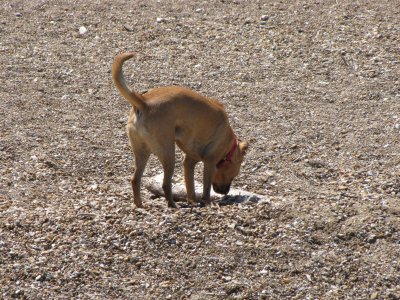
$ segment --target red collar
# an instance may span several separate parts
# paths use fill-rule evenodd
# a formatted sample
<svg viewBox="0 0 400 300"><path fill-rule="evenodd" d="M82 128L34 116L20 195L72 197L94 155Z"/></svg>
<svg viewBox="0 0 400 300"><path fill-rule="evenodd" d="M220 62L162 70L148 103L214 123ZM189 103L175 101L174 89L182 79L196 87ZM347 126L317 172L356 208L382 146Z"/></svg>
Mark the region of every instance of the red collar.
<svg viewBox="0 0 400 300"><path fill-rule="evenodd" d="M224 158L218 162L216 166L218 169L223 167L227 162L231 162L232 160L233 155L238 145L238 142L235 136L233 142L231 149L230 150Z"/></svg>

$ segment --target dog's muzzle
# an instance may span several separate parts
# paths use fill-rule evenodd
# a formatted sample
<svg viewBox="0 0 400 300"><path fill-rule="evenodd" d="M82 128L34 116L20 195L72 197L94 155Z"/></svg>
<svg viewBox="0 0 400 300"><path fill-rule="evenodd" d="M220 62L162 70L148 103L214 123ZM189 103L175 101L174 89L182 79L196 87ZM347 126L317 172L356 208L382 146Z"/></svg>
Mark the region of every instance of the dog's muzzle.
<svg viewBox="0 0 400 300"><path fill-rule="evenodd" d="M221 186L214 184L213 185L213 189L216 193L225 195L229 193L230 187L231 184L227 185Z"/></svg>

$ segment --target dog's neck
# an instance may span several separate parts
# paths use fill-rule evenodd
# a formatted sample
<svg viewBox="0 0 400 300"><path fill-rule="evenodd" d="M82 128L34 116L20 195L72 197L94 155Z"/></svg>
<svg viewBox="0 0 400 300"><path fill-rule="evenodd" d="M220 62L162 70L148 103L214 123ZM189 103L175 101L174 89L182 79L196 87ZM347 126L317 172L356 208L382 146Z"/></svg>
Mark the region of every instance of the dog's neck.
<svg viewBox="0 0 400 300"><path fill-rule="evenodd" d="M217 166L218 169L221 168L227 164L225 163L228 163L232 161L232 158L235 151L238 146L238 141L235 135L233 135L233 142L231 147L229 151L222 160L219 161L216 166Z"/></svg>

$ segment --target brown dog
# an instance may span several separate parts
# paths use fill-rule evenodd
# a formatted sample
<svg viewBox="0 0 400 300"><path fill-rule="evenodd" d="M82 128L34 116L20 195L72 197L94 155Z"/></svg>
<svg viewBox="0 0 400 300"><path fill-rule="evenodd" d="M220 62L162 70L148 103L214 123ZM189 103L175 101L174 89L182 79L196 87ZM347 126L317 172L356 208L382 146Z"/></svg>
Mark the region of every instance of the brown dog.
<svg viewBox="0 0 400 300"><path fill-rule="evenodd" d="M204 162L203 195L202 204L209 204L211 183L216 193L228 194L232 180L238 175L248 144L237 140L229 124L227 115L221 103L215 100L207 98L187 88L175 86L157 88L143 94L138 94L127 87L122 70L123 63L135 55L132 53L123 53L116 56L112 68L112 77L115 85L121 94L132 106L127 126L127 132L134 155L136 168L132 180L135 207L143 207L140 194L140 183L146 164L151 153L155 154L159 159L164 169L163 189L169 207L178 207L173 199L171 185L175 162L175 142L186 155L184 161L184 174L188 200L190 204L196 203L194 184L194 170L196 163L200 161Z"/></svg>

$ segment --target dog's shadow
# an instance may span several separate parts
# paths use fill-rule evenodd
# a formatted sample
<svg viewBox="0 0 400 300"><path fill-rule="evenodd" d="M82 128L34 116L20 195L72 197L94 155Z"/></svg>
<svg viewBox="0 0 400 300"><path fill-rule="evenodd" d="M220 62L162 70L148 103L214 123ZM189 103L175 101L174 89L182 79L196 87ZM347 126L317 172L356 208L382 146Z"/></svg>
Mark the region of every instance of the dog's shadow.
<svg viewBox="0 0 400 300"><path fill-rule="evenodd" d="M247 195L236 195L234 196L226 195L221 198L221 199L216 201L220 206L224 206L240 204L245 202L249 202L256 203L260 201L261 199L262 198L254 195L251 196Z"/></svg>
<svg viewBox="0 0 400 300"><path fill-rule="evenodd" d="M260 195L243 191L235 190L231 190L232 194L222 196L211 191L212 204L217 204L215 205L222 206L237 205L245 203L256 203L266 198L262 195ZM185 186L179 181L175 181L173 187L173 199L178 202L180 207L183 208L202 207L201 203L202 193L196 192L195 196L197 201L196 205L191 205L187 203L187 196ZM154 198L164 197L164 193L161 187L162 185L163 175L162 173L153 177L149 180L145 181L145 185L147 189L152 195L151 197ZM195 183L195 187L197 191L202 190L202 185L198 183Z"/></svg>
<svg viewBox="0 0 400 300"><path fill-rule="evenodd" d="M216 199L212 202L217 205L220 206L225 206L236 205L249 202L251 203L255 203L259 202L262 198L254 195L224 195L226 196L222 196L220 199ZM193 207L185 202L183 199L180 199L179 204L181 208L188 208ZM203 207L202 203L198 202L194 207Z"/></svg>

